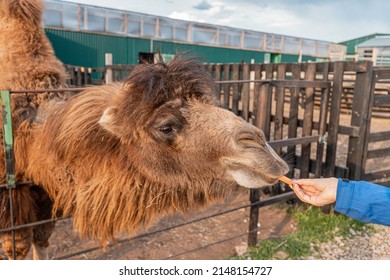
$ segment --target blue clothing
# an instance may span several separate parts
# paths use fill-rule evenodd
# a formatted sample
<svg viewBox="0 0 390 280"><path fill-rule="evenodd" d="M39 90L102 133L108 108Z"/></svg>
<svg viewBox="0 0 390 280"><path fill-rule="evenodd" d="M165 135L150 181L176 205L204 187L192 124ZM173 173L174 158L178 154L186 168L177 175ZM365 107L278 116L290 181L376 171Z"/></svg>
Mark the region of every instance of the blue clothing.
<svg viewBox="0 0 390 280"><path fill-rule="evenodd" d="M364 181L351 181L339 179L338 183L336 199L335 211L339 212L352 218L363 222L380 224L390 226L390 188Z"/></svg>

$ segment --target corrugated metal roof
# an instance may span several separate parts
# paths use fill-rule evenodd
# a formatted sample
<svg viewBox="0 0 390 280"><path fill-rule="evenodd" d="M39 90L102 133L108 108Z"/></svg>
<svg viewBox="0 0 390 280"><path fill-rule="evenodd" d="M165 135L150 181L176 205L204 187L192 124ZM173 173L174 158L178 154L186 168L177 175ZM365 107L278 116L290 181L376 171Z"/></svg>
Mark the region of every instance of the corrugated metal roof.
<svg viewBox="0 0 390 280"><path fill-rule="evenodd" d="M376 47L390 47L390 36L380 36L366 41L356 46L359 48Z"/></svg>

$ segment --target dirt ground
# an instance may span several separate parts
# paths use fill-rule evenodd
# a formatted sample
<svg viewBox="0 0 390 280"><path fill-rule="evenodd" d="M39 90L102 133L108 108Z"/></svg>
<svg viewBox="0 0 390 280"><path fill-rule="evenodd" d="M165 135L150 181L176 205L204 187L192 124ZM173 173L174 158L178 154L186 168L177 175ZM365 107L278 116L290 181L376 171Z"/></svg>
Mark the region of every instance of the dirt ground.
<svg viewBox="0 0 390 280"><path fill-rule="evenodd" d="M209 260L224 259L236 255L237 251L244 250L247 243L249 208L244 208L239 210L180 227L147 236L132 239L124 242L120 241L115 245L105 250L100 249L68 257L67 255L87 249L100 246L97 242L79 239L72 229L71 220L67 220L58 222L55 232L50 240L51 244L48 258L91 259L139 259L143 260L164 259L181 259L185 260L198 259ZM285 210L288 206L287 202L276 205L260 208L260 231L258 235L259 240L275 237L292 232L294 228L294 221ZM178 214L166 217L157 222L149 231L154 231L167 228L181 223L244 205L249 204L249 193L244 190L221 202L201 211L185 216ZM127 238L125 236L121 236L119 240ZM144 234L141 231L138 235Z"/></svg>

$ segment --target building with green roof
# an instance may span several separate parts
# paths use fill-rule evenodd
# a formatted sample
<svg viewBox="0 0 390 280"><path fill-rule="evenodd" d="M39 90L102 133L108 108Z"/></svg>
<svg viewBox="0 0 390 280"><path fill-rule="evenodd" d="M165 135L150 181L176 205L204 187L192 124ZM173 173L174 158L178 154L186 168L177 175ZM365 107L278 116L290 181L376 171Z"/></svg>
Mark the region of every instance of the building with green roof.
<svg viewBox="0 0 390 280"><path fill-rule="evenodd" d="M382 33L373 33L375 34L371 34L364 36L345 41L339 43L346 46L347 47L346 52L346 60L355 61L359 60L359 56L357 47L358 45L375 38L385 36L390 36L390 34ZM360 57L361 60L364 57Z"/></svg>
<svg viewBox="0 0 390 280"><path fill-rule="evenodd" d="M262 32L209 24L179 20L127 11L78 4L62 1L45 0L45 9L43 17L43 26L55 50L57 56L66 64L90 67L104 67L105 53L113 53L113 64L136 64L141 59L153 60L154 55L159 52L168 59L178 52L190 53L199 56L203 61L212 63L293 62L344 60L346 49L345 45L329 42Z"/></svg>

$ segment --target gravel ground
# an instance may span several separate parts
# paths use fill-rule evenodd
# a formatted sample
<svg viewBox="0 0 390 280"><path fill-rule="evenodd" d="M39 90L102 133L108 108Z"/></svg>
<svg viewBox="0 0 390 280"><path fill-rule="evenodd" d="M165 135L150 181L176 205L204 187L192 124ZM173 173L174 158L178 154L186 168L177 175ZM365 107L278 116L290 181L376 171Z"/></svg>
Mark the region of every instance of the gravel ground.
<svg viewBox="0 0 390 280"><path fill-rule="evenodd" d="M378 225L373 225L374 231L370 233L361 232L357 233L351 229L351 236L347 238L336 237L333 241L331 241L317 245L312 245L313 252L319 250L307 259L334 260L386 260L390 259L390 227Z"/></svg>

